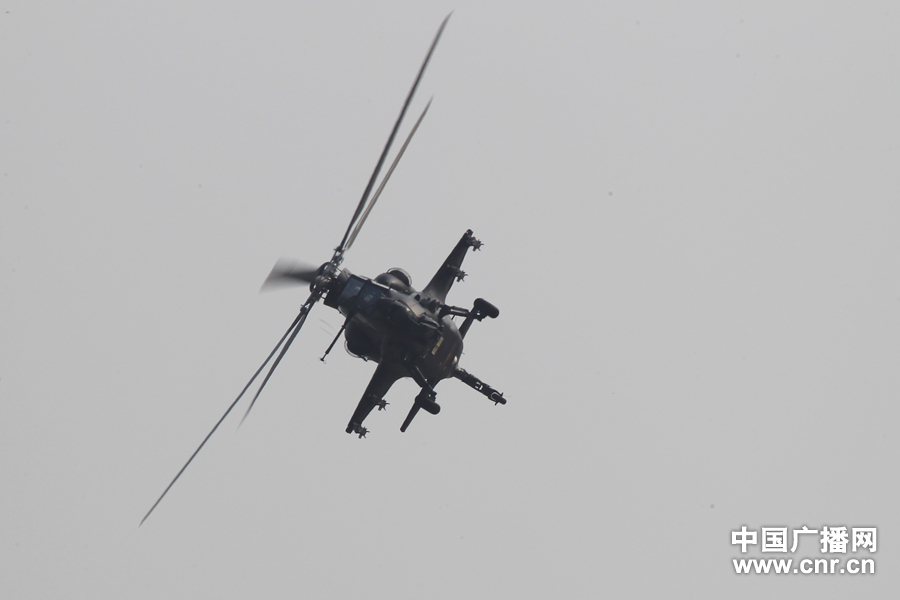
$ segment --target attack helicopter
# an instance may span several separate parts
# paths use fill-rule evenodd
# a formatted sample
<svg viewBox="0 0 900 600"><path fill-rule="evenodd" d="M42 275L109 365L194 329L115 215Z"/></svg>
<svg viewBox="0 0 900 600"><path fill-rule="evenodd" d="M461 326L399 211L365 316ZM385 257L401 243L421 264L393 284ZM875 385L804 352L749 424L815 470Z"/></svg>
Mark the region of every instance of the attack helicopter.
<svg viewBox="0 0 900 600"><path fill-rule="evenodd" d="M403 269L393 268L372 279L354 274L341 266L346 253L351 247L430 106L429 100L374 194L372 190L408 108L450 16L449 14L440 25L343 237L329 260L317 267L282 261L277 262L262 288L283 284L308 284L311 293L278 343L141 521L145 521L270 362L269 369L241 420L246 419L275 370L302 328L313 306L322 300L326 306L337 310L346 319L321 360L328 355L342 334L345 338L345 347L350 355L377 363L375 371L346 427L346 432L364 439L369 431L363 423L373 409L384 410L387 406L384 396L398 379L409 377L421 388L400 428L404 432L421 409L435 416L440 412L434 387L441 381L452 377L460 380L497 404L507 404L503 394L458 366L464 339L474 321L498 317L499 309L481 297L475 300L471 309L448 305L445 300L454 282L462 281L466 273L460 268L469 249L479 250L483 243L467 230L421 292L413 288L410 276ZM453 320L463 318L459 327Z"/></svg>

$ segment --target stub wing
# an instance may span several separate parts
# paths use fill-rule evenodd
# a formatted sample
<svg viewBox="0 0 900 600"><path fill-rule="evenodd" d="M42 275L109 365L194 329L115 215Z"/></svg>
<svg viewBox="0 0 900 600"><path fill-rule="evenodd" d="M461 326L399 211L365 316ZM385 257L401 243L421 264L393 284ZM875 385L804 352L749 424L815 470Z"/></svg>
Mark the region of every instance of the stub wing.
<svg viewBox="0 0 900 600"><path fill-rule="evenodd" d="M463 236L426 287L423 289L423 293L444 303L447 295L454 281L460 281L467 275L461 270L461 265L469 248L479 249L482 243L474 237L472 231L468 230Z"/></svg>
<svg viewBox="0 0 900 600"><path fill-rule="evenodd" d="M387 405L383 398L395 381L403 375L384 362L381 362L376 369L346 428L346 433L357 433L362 439L368 431L362 424L371 411L377 406L382 410Z"/></svg>

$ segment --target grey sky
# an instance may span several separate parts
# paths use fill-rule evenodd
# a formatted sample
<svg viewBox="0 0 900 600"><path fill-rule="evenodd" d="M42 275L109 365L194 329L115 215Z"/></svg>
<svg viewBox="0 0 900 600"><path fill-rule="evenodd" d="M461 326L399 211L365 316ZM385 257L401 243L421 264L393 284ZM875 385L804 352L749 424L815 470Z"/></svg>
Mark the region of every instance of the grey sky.
<svg viewBox="0 0 900 600"><path fill-rule="evenodd" d="M314 598L895 597L898 586L897 398L900 391L900 193L900 30L892 2L643 2L578 3L324 3L178 2L0 3L0 598ZM440 416L420 415L404 435L398 430L416 390L409 380L394 385L387 413L373 413L364 442L343 431L374 367L336 349L325 366L317 360L342 322L337 313L320 305L240 432L230 418L143 528L138 521L277 341L305 297L304 291L257 292L278 257L324 262L338 243L439 21L455 10L410 112L415 116L434 93L434 104L344 265L369 277L398 265L423 286L466 228L486 243L465 261L469 276L448 298L460 306L482 295L502 309L499 319L474 325L460 365L506 393L510 404L496 407L457 381L439 385ZM742 526L878 526L876 576L735 576L729 532Z"/></svg>

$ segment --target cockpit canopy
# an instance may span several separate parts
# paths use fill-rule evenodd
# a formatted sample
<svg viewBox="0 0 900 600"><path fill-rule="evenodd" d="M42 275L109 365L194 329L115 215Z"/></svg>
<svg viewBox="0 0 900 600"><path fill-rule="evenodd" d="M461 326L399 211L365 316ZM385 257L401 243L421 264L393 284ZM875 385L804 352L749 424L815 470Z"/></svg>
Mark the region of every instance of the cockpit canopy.
<svg viewBox="0 0 900 600"><path fill-rule="evenodd" d="M403 282L407 286L411 287L412 281L411 276L404 270L400 268L392 268L387 271L387 274L392 275Z"/></svg>
<svg viewBox="0 0 900 600"><path fill-rule="evenodd" d="M395 290L405 293L410 293L413 291L411 285L411 277L405 270L398 268L392 268L376 277L374 281Z"/></svg>

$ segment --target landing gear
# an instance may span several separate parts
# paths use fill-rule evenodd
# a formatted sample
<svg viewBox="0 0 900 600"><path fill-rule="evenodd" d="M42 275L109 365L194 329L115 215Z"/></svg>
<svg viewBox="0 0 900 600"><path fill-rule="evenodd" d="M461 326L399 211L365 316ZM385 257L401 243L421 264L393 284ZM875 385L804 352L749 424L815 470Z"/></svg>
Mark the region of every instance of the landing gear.
<svg viewBox="0 0 900 600"><path fill-rule="evenodd" d="M441 409L440 405L435 401L436 393L432 390L430 392L424 389L416 397L415 402L421 406L427 412L433 415L437 415Z"/></svg>
<svg viewBox="0 0 900 600"><path fill-rule="evenodd" d="M481 298L477 298L474 302L472 310L468 310L458 307L447 305L441 306L437 314L441 319L447 315L460 316L464 317L465 319L459 329L460 335L464 338L471 325L474 320L482 321L485 317L496 318L499 316L499 310L496 306Z"/></svg>
<svg viewBox="0 0 900 600"><path fill-rule="evenodd" d="M474 302L472 310L466 316L465 320L459 329L460 335L464 338L474 320L482 321L485 317L496 318L499 314L499 310L496 306L481 298L477 298Z"/></svg>
<svg viewBox="0 0 900 600"><path fill-rule="evenodd" d="M436 393L433 388L428 382L420 370L413 364L409 369L410 373L415 381L422 388L401 427L401 432L405 432L409 425L420 409L424 409L429 413L435 415L439 413L441 408L439 404L435 401Z"/></svg>

